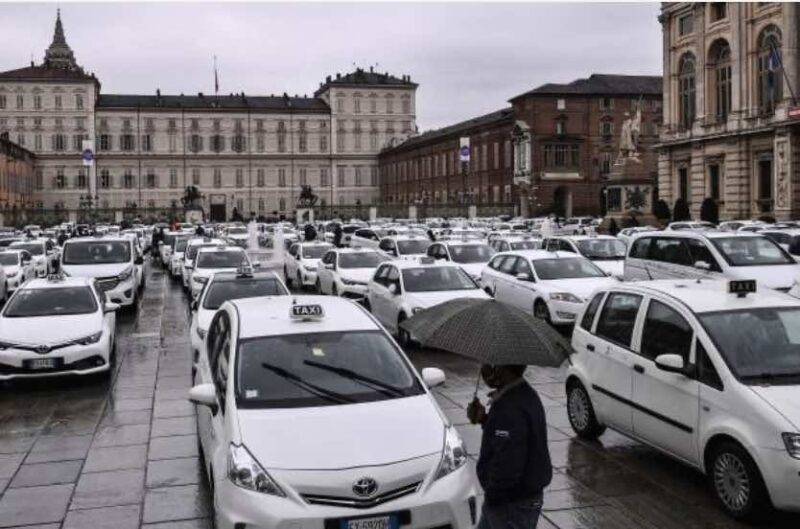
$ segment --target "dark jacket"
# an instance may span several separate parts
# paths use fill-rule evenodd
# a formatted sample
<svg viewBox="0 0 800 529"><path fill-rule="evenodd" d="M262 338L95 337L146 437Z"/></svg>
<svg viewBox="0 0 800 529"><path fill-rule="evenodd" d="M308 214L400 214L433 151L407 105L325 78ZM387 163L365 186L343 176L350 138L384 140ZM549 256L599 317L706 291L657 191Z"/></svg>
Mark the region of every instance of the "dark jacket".
<svg viewBox="0 0 800 529"><path fill-rule="evenodd" d="M477 468L478 479L485 492L485 500L488 505L499 505L512 501L533 498L539 495L552 479L552 468L548 449L545 413L539 396L527 382L521 381L501 395L491 406L486 421L483 426L482 443Z"/></svg>

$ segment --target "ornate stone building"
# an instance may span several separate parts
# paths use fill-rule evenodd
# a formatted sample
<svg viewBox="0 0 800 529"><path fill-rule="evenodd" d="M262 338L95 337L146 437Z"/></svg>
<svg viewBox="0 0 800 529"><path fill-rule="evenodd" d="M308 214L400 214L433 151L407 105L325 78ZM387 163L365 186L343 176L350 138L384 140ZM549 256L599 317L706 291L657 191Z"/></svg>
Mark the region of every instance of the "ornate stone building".
<svg viewBox="0 0 800 529"><path fill-rule="evenodd" d="M312 96L226 94L166 95L157 90L151 95L103 94L100 81L80 67L66 41L59 13L52 42L40 64L0 73L0 133L7 132L12 140L37 154L34 205L74 210L85 205L89 196L93 205L119 211L127 207L167 209L178 205L186 185L196 185L204 196L204 208L217 219L229 218L234 207L242 214L292 213L303 184L311 185L323 205L373 204L378 198L377 153L386 145L402 141L415 130L415 85L406 74L400 77L363 69L327 77ZM84 140L94 141L97 163L89 170L82 165L81 153Z"/></svg>
<svg viewBox="0 0 800 529"><path fill-rule="evenodd" d="M8 140L4 135L0 134L0 214L4 220L8 217L14 217L22 204L28 203L33 199L34 186L35 156L29 151Z"/></svg>
<svg viewBox="0 0 800 529"><path fill-rule="evenodd" d="M797 3L687 3L664 3L659 20L663 26L664 118L659 157L659 194L671 207L680 197L687 202L693 217L698 218L702 202L708 197L717 201L721 219L752 218L764 215L787 219L800 217L800 149L798 121L800 114L795 96L800 86L798 57L799 13Z"/></svg>

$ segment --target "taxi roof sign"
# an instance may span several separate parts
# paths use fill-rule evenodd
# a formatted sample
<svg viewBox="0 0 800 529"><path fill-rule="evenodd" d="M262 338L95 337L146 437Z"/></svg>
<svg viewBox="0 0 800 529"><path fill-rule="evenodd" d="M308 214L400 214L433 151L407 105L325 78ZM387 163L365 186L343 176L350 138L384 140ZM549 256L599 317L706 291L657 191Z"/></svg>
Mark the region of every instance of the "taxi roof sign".
<svg viewBox="0 0 800 529"><path fill-rule="evenodd" d="M319 320L324 318L324 311L322 306L318 304L295 304L291 306L290 315L292 319L304 321L315 320Z"/></svg>
<svg viewBox="0 0 800 529"><path fill-rule="evenodd" d="M750 293L756 293L757 289L757 285L756 280L731 280L728 284L728 292L732 294L736 294L740 298L746 297Z"/></svg>

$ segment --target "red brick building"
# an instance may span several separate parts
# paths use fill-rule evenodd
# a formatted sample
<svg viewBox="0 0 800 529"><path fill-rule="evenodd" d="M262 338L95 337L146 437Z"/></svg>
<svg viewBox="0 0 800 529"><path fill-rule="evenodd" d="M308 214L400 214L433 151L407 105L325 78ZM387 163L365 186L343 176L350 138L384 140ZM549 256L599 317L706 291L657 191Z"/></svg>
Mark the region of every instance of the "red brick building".
<svg viewBox="0 0 800 529"><path fill-rule="evenodd" d="M650 184L655 182L657 171L657 159L650 146L657 142L661 120L662 78L657 76L637 76L595 74L586 79L579 79L567 84L546 84L511 99L515 122L514 150L529 156L528 160L516 159L515 176L529 176L531 184L531 214L554 212L562 216L600 214L604 202L603 190L619 151L619 140L622 123L640 104L642 112L640 139L643 165L651 179Z"/></svg>
<svg viewBox="0 0 800 529"><path fill-rule="evenodd" d="M0 134L0 215L34 206L35 157L33 153L9 140L7 135Z"/></svg>
<svg viewBox="0 0 800 529"><path fill-rule="evenodd" d="M531 216L555 212L561 215L600 214L604 187L619 150L619 132L627 114L633 114L638 104L642 110L641 141L642 161L653 181L657 172L656 159L649 147L656 142L661 121L661 76L595 75L566 84L547 84L510 99L512 107L413 137L398 145L383 150L379 157L380 192L383 204L474 204L487 213L491 205L517 212L527 210ZM530 199L526 207L520 207L521 192L514 179L530 181ZM469 138L470 160L468 164L461 164L458 153L461 138Z"/></svg>

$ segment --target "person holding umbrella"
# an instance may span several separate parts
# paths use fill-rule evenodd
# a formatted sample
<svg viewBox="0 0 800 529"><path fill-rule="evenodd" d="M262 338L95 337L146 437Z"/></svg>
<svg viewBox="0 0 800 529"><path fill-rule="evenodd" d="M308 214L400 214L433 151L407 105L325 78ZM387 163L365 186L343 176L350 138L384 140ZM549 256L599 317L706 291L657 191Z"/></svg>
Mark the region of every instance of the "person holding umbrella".
<svg viewBox="0 0 800 529"><path fill-rule="evenodd" d="M477 397L468 405L467 414L472 424L481 424L483 429L481 446L477 467L478 479L486 494L478 529L535 529L542 509L544 489L552 480L552 467L547 442L547 430L544 409L538 394L523 378L526 365L496 365L484 364L481 368L481 378L493 390L489 395L491 405L488 413Z"/></svg>

